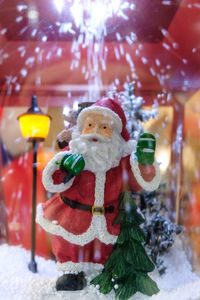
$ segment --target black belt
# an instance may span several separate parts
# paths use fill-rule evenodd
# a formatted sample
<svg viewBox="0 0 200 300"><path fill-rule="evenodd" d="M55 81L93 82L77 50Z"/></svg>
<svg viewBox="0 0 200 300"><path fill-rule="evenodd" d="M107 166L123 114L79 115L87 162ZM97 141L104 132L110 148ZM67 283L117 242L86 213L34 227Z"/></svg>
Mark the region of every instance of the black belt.
<svg viewBox="0 0 200 300"><path fill-rule="evenodd" d="M70 207L74 209L78 209L91 212L92 214L96 214L101 215L107 213L112 213L114 210L114 206L105 207L101 206L94 206L80 203L74 200L71 200L67 198L61 193L60 192L60 196L64 203L70 206Z"/></svg>

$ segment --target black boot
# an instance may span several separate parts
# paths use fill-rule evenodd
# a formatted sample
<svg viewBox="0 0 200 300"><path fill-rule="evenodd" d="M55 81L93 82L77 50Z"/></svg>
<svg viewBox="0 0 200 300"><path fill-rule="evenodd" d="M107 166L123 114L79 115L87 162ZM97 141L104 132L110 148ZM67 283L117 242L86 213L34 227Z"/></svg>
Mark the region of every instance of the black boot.
<svg viewBox="0 0 200 300"><path fill-rule="evenodd" d="M58 278L56 282L56 290L59 291L72 291L81 290L85 287L87 283L86 281L84 272L81 272L77 274L65 274Z"/></svg>

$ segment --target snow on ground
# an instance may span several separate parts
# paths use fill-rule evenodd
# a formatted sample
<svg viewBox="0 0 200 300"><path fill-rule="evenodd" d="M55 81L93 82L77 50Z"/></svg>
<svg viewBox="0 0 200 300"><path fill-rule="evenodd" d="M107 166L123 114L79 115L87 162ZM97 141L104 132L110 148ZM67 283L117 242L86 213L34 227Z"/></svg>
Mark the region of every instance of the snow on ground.
<svg viewBox="0 0 200 300"><path fill-rule="evenodd" d="M27 266L30 260L30 252L18 246L9 246L5 244L0 246L0 300L61 300L114 300L114 294L104 295L100 294L98 290L93 286L89 286L80 292L55 292L55 284L57 277L63 274L56 270L55 262L51 260L46 260L40 257L35 257L38 265L38 273L34 274L28 270ZM151 276L157 283L160 289L160 292L150 298L139 293L138 293L130 299L139 300L144 300L148 299L155 300L200 300L200 277L193 273L185 254L180 248L176 246L171 249L169 253L165 257L165 262L168 267L166 274L160 277L156 272L152 273ZM95 274L88 274L87 275L88 283Z"/></svg>

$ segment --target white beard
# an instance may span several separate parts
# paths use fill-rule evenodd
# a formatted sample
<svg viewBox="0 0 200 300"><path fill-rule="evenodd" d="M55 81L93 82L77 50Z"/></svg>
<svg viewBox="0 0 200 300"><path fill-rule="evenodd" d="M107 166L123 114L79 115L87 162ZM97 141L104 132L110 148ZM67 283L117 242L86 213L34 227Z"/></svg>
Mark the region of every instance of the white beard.
<svg viewBox="0 0 200 300"><path fill-rule="evenodd" d="M120 161L122 157L129 155L131 152L135 150L135 142L133 141L125 142L121 135L114 131L112 137L113 138L107 138L102 136L98 134L81 134L77 131L72 135L72 139L69 144L70 150L72 154L78 153L83 155L85 162L85 169L89 170L95 173L99 171L106 171L114 167L118 166ZM98 142L91 141L97 138Z"/></svg>

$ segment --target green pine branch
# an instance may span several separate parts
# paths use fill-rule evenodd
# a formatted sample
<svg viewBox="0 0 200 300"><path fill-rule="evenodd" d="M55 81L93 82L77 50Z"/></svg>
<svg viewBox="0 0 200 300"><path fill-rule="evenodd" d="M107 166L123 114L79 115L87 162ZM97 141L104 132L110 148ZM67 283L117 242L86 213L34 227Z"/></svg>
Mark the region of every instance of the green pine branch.
<svg viewBox="0 0 200 300"><path fill-rule="evenodd" d="M138 211L136 204L133 200L131 191L124 191L119 198L119 212L114 222L116 224L120 224L120 233L114 246L113 251L105 264L102 273L100 274L91 281L91 284L98 285L100 293L106 294L114 290L116 299L123 300L127 300L138 291L142 293L150 296L158 292L159 290L156 284L146 273L154 271L154 265L148 257L142 244L145 240L145 235L140 226L144 221L144 219Z"/></svg>

